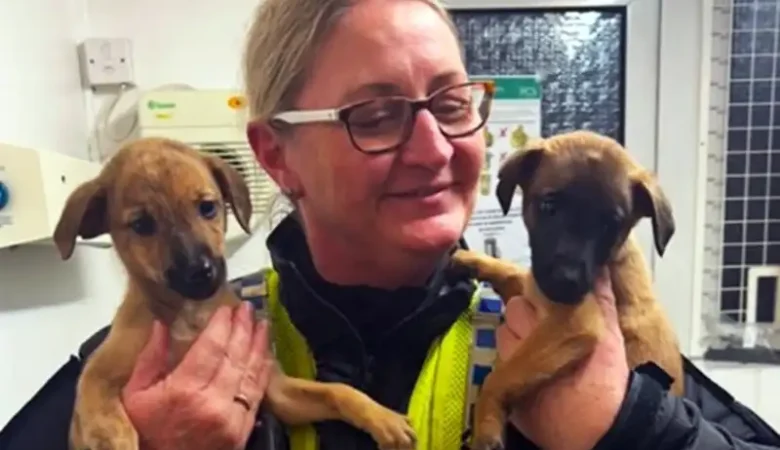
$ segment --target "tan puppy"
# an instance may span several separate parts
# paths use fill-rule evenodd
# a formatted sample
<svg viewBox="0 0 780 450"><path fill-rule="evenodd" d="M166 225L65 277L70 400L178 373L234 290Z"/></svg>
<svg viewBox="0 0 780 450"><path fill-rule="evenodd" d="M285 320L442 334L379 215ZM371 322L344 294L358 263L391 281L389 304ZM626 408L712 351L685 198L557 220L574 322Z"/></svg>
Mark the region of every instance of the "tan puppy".
<svg viewBox="0 0 780 450"><path fill-rule="evenodd" d="M77 396L70 434L71 448L75 450L137 450L139 439L120 401L120 392L127 382L139 353L149 338L153 321L160 318L171 330L171 362L177 364L217 308L222 305L237 306L240 301L227 284L224 254L225 207L229 204L240 225L247 233L251 209L248 189L240 175L219 158L203 156L184 144L167 139L145 138L126 145L106 164L99 176L77 188L69 198L55 231L54 239L64 260L71 256L77 236L89 239L108 232L129 276L127 291L107 337L87 361L77 387ZM272 376L265 398L274 414L284 423L293 425L325 420L343 420L370 433L382 448L414 448L415 434L404 416L382 406L355 389L343 384L314 382L287 377L277 369Z"/></svg>
<svg viewBox="0 0 780 450"><path fill-rule="evenodd" d="M498 364L485 380L475 411L474 450L492 450L502 448L502 434L507 415L507 405L516 404L550 380L573 368L589 356L607 326L592 291L594 282L603 267L609 268L629 364L632 368L649 361L655 362L675 379L671 391L680 395L683 390L683 367L676 336L652 289L652 281L641 250L632 235L632 229L642 217L651 217L657 253L661 256L674 232L674 222L670 205L652 175L637 164L623 147L610 138L589 132L577 131L530 143L526 148L507 159L500 170L497 197L506 215L519 185L523 195L523 218L528 231L532 257L531 272L504 261L469 251L457 251L453 258L454 267L471 270L480 280L489 281L504 301L522 295L538 313L539 324L508 360Z"/></svg>

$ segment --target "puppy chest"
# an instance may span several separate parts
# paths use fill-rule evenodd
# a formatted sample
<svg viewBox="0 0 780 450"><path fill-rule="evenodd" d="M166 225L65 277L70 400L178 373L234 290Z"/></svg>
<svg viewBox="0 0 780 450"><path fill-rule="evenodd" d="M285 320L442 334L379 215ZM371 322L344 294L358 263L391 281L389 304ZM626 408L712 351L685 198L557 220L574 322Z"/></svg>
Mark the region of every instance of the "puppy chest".
<svg viewBox="0 0 780 450"><path fill-rule="evenodd" d="M173 321L170 327L170 335L173 340L182 341L193 341L198 335L206 326L213 311L209 308L205 308L199 305L187 302L183 306L176 317Z"/></svg>

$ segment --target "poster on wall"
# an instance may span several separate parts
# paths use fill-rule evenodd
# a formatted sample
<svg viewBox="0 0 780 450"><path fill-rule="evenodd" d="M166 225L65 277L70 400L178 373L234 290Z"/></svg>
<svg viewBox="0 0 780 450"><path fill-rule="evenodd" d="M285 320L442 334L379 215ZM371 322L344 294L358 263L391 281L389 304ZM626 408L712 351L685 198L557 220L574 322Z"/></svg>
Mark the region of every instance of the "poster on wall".
<svg viewBox="0 0 780 450"><path fill-rule="evenodd" d="M498 171L503 160L523 147L530 138L535 138L541 136L541 86L536 75L522 76L472 76L477 80L493 80L496 84L496 92L490 116L484 130L487 145L487 149L479 186L475 210L464 235L469 247L476 251L481 251L495 257L505 259L522 266L530 267L530 254L527 231L522 220L521 194L519 190L508 214L504 216L495 194Z"/></svg>

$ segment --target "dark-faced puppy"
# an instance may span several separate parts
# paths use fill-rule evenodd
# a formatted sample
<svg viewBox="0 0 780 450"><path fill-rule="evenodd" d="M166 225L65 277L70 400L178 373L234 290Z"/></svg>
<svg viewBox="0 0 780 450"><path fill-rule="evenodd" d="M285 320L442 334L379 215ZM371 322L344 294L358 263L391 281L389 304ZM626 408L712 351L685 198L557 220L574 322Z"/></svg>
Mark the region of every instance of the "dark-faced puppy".
<svg viewBox="0 0 780 450"><path fill-rule="evenodd" d="M77 237L90 238L109 232L115 248L128 273L128 288L107 336L85 363L78 383L69 443L73 450L138 450L138 436L122 405L121 393L149 336L155 319L166 323L169 331L169 362L176 366L219 306L236 307L241 301L228 286L225 267L224 242L228 205L243 229L248 232L252 208L247 187L239 173L217 157L205 157L181 142L158 138L144 138L126 145L106 164L98 177L79 186L69 197L54 234L54 239L64 260L72 255ZM273 413L285 423L294 425L326 420L344 420L372 435L382 448L412 449L415 444L415 434L405 416L380 405L350 386L288 377L276 369L264 397Z"/></svg>
<svg viewBox="0 0 780 450"><path fill-rule="evenodd" d="M581 301L584 295L592 289L594 281L599 272L620 250L632 229L640 219L648 217L652 220L656 250L662 256L675 228L670 204L652 176L636 164L625 149L612 139L589 132L578 131L530 143L528 149L509 158L500 170L497 195L505 215L509 209L519 185L523 194L523 218L528 231L532 258L532 272L540 288L553 301L568 304Z"/></svg>
<svg viewBox="0 0 780 450"><path fill-rule="evenodd" d="M674 223L669 203L651 174L640 167L615 140L590 132L578 131L531 142L526 149L513 155L504 162L500 171L497 195L504 213L508 212L519 187L523 197L523 215L530 239L532 266L529 271L502 260L469 251L457 251L453 256L454 267L471 269L480 280L489 282L504 301L521 296L537 313L540 323L506 361L496 367L485 379L475 410L473 449L492 450L502 448L502 432L509 412L506 408L527 398L549 381L574 368L589 356L605 331L604 317L592 292L596 278L606 266L609 270L629 367L653 361L675 379L671 391L680 395L683 390L683 369L676 336L663 310L654 297L650 275L642 252L631 233L637 222L644 217L651 218L657 252L662 255L674 231ZM544 449L553 443L536 441Z"/></svg>

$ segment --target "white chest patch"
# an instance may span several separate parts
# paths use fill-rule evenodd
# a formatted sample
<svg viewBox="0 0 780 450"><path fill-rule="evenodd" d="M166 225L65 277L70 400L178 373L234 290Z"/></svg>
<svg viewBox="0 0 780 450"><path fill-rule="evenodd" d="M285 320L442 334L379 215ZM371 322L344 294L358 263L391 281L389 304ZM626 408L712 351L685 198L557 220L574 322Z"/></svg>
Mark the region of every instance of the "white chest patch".
<svg viewBox="0 0 780 450"><path fill-rule="evenodd" d="M212 312L211 308L204 307L204 305L193 302L186 302L173 322L170 327L170 337L175 340L180 341L190 341L194 340L207 324Z"/></svg>

